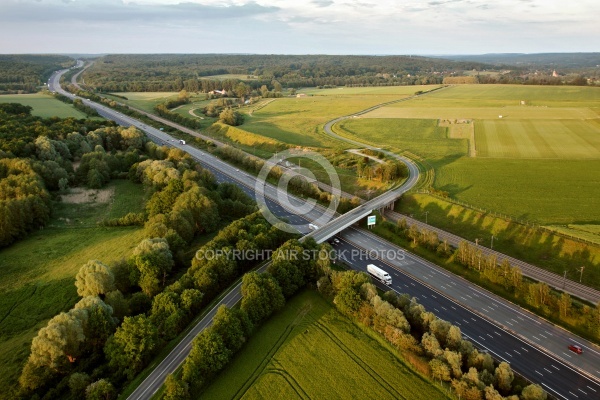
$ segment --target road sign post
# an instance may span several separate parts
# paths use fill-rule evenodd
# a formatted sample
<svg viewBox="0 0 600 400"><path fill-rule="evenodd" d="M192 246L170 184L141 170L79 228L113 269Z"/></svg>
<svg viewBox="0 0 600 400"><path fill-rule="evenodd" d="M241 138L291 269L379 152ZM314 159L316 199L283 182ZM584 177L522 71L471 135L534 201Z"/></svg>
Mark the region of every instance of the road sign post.
<svg viewBox="0 0 600 400"><path fill-rule="evenodd" d="M372 215L368 216L368 221L367 219L368 226L369 228L374 225L376 224L376 217L375 215Z"/></svg>

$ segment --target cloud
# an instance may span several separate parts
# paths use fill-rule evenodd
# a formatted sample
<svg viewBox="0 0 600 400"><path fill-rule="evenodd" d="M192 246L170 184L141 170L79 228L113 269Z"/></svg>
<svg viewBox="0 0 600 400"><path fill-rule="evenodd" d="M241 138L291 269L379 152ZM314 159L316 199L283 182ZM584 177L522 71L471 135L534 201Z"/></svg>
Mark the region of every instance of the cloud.
<svg viewBox="0 0 600 400"><path fill-rule="evenodd" d="M181 2L173 4L153 4L125 3L119 0L52 0L48 1L38 0L27 0L23 1L3 0L0 6L0 21L14 22L21 20L25 21L40 20L94 22L120 22L130 20L157 21L181 21L246 18L276 12L281 8L273 6L263 6L255 2L248 2L240 5L234 4L213 5L190 2Z"/></svg>
<svg viewBox="0 0 600 400"><path fill-rule="evenodd" d="M334 1L330 0L314 0L310 3L320 8L325 8L330 6L334 4Z"/></svg>

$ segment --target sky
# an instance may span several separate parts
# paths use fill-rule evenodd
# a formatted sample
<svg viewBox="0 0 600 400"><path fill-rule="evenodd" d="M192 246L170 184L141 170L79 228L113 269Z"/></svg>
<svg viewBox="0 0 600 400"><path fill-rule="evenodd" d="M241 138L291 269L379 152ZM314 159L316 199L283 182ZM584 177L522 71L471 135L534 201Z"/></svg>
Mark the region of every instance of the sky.
<svg viewBox="0 0 600 400"><path fill-rule="evenodd" d="M600 24L596 21L600 13L600 0L573 0L567 1L545 0L446 0L412 1L396 0L150 0L0 0L0 53L242 53L275 54L411 54L419 55L566 52L600 52Z"/></svg>

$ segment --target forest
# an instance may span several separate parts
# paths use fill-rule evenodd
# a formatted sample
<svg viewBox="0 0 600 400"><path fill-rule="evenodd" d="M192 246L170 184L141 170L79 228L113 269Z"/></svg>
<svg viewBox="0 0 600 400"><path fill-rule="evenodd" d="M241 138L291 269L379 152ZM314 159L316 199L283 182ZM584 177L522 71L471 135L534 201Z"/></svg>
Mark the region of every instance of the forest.
<svg viewBox="0 0 600 400"><path fill-rule="evenodd" d="M45 83L53 72L59 69L69 67L74 64L74 60L70 57L57 55L0 55L0 94L31 93L39 92L39 87Z"/></svg>
<svg viewBox="0 0 600 400"><path fill-rule="evenodd" d="M217 89L231 90L239 80L235 79L211 79L211 76L233 74L247 77L246 83L255 90L266 84L272 90L275 81L288 88L327 86L362 85L360 86L431 84L442 82L442 75L467 70L491 68L499 68L475 62L459 62L415 56L340 56L318 55L221 55L217 54L197 55L185 55L166 54L162 55L110 55L99 58L84 74L85 83L100 91L179 91L184 89L190 92L207 92Z"/></svg>

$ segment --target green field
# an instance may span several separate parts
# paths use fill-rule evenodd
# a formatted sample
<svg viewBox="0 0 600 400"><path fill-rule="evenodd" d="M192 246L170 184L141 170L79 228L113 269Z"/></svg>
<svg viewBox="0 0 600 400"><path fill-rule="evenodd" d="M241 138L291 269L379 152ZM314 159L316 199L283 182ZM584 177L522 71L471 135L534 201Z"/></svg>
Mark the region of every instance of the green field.
<svg viewBox="0 0 600 400"><path fill-rule="evenodd" d="M521 106L521 101L525 102L524 108L545 107L562 107L567 108L588 107L595 108L600 107L600 88L594 87L554 86L512 85L456 85L412 100L406 103L398 104L397 107L411 107L415 108L426 107L460 108L469 107L481 108L486 107L500 107Z"/></svg>
<svg viewBox="0 0 600 400"><path fill-rule="evenodd" d="M87 118L86 114L83 113L76 109L71 105L67 104L56 99L50 95L38 93L39 94L6 95L0 95L0 103L20 103L33 108L32 115L47 118L57 116L55 117L66 118L71 117L79 119Z"/></svg>
<svg viewBox="0 0 600 400"><path fill-rule="evenodd" d="M7 248L0 250L0 354L0 387L5 388L15 384L23 364L29 353L32 338L49 319L60 312L70 309L78 299L74 282L76 273L83 264L93 258L107 263L129 256L132 250L143 238L142 229L135 227L101 228L96 226L96 222L106 217L120 217L129 212L142 211L144 194L141 186L127 181L114 181L106 187L114 192L113 200L100 204L87 203L77 204L57 204L51 221L46 228L32 233L26 238Z"/></svg>
<svg viewBox="0 0 600 400"><path fill-rule="evenodd" d="M343 136L378 146L387 147L398 152L407 150L424 158L437 160L451 157L455 158L468 154L468 141L464 139L452 139L448 137L447 128L438 126L438 121L431 119L388 119L354 118L345 120L335 126L335 131Z"/></svg>
<svg viewBox="0 0 600 400"><path fill-rule="evenodd" d="M120 92L114 94L128 98L127 100L114 96L107 95L105 96L119 102L120 102L150 113L154 112L154 107L159 104L163 103L167 100L177 98L178 92Z"/></svg>
<svg viewBox="0 0 600 400"><path fill-rule="evenodd" d="M259 79L256 77L251 75L243 74L220 74L222 75L217 75L203 76L202 79L222 80L231 79L235 79L245 81Z"/></svg>
<svg viewBox="0 0 600 400"><path fill-rule="evenodd" d="M210 386L196 397L215 399L269 399L273 398L298 399L348 399L352 398L430 400L448 398L441 390L409 368L393 349L382 340L364 332L334 309L317 292L305 291L292 299L281 312L274 316L257 331L242 350Z"/></svg>
<svg viewBox="0 0 600 400"><path fill-rule="evenodd" d="M446 164L440 163L436 164L435 187L449 192L452 197L485 209L503 213L544 224L595 223L600 222L600 208L597 203L600 196L600 160L581 161L575 160L510 160L469 158L465 157Z"/></svg>
<svg viewBox="0 0 600 400"><path fill-rule="evenodd" d="M600 124L592 120L578 120L580 119L534 121L524 119L520 120L484 120L475 122L475 143L477 157L570 159L600 159Z"/></svg>
<svg viewBox="0 0 600 400"><path fill-rule="evenodd" d="M331 139L322 132L322 127L326 122L343 115L351 114L381 103L399 99L408 95L353 95L340 94L324 96L310 96L302 98L280 98L253 112L239 128L254 133L292 145L308 147L343 148L348 148L347 144Z"/></svg>
<svg viewBox="0 0 600 400"><path fill-rule="evenodd" d="M437 85L417 85L413 86L391 86L369 87L343 87L327 89L308 88L297 91L300 93L304 93L310 95L323 95L327 96L336 95L402 95L404 96L413 94L418 91L428 91L440 87Z"/></svg>

